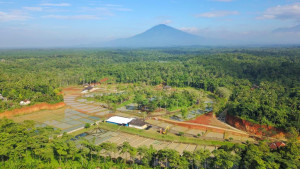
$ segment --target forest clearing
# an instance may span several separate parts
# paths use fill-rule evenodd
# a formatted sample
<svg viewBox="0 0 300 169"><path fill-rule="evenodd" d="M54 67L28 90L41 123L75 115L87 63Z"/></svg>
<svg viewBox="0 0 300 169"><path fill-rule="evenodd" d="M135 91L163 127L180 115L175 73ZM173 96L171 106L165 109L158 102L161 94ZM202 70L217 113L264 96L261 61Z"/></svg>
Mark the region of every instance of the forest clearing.
<svg viewBox="0 0 300 169"><path fill-rule="evenodd" d="M12 165L11 160L17 158L22 161L28 158L41 157L35 161L44 166L51 160L54 166L69 165L60 159L72 161L78 166L83 164L80 158L86 159L86 164L94 160L95 163L109 159L113 165L125 162L125 166L146 164L152 167L163 165L163 153L170 153L180 165L184 165L189 155L195 155L199 153L204 156L207 161L197 165L207 167L212 164L216 165L215 160L225 158L232 159L231 167L243 163L238 159L245 158L242 154L261 151L264 155L261 156L264 166L269 162L265 159L272 155L276 156L276 160L271 164L287 166L287 161L294 161L293 166L297 165L297 151L289 157L283 155L286 161L278 163L279 153L275 150L280 149L281 153L288 152L292 149L298 150L299 119L297 114L299 110L299 80L297 75L272 68L264 69L272 63L279 65L291 64L290 68L298 69L298 57L294 56L292 51L280 50L291 56L279 59L273 56L261 58L266 64L256 62L251 58L258 58L253 50L237 53L232 51L230 56L220 49L216 51L196 50L196 54L191 54L185 57L179 56L170 51L130 51L136 52L136 56L126 56L129 52L125 50L118 54L108 51L97 51L105 58L100 58L92 56L82 58L81 53L73 54L71 58L54 56L49 60L48 56L56 51L44 51L44 56L31 58L36 64L34 69L22 70L18 65L30 67L31 63L25 61L13 51L4 51L1 55L6 61L0 64L5 69L0 69L1 79L1 97L0 106L3 116L8 117L1 120L0 129L6 134L1 136L2 141L0 145L5 151L0 156L3 160L5 165ZM11 144L19 145L18 141L10 143L10 141L18 138L31 147L29 151L25 146L19 146L17 152L29 152L23 159L19 156L12 158ZM120 117L131 120L136 119L135 125L147 126L142 129L132 127L131 121L126 124L121 123L111 124L106 121L112 117ZM257 77L243 64L256 65L266 76ZM61 105L55 108L31 108L42 104ZM35 140L23 139L15 136L19 131L29 138L33 136ZM144 53L150 61L145 63L140 56L140 52ZM150 153L146 155L137 156L138 150ZM258 50L256 52L271 55L268 51ZM33 148L34 141L43 146ZM79 156L74 159L69 154L73 152ZM273 76L277 81L268 80L268 76ZM279 71L274 75L269 69ZM48 151L48 156L43 156L43 151ZM167 58L170 62L158 62ZM168 159L165 165L173 165ZM67 64L75 61L80 65ZM287 76L284 81L279 81L283 76ZM213 52L219 53L224 52L221 57ZM67 55L68 51L58 51ZM96 65L90 67L90 61ZM48 69L57 69L49 73ZM26 75L19 75L20 70ZM43 79L39 80L42 71ZM8 58L9 54L15 58ZM299 49L293 49L297 53ZM13 73L14 79L10 78ZM275 147L269 145L280 145ZM114 54L114 58L109 57Z"/></svg>

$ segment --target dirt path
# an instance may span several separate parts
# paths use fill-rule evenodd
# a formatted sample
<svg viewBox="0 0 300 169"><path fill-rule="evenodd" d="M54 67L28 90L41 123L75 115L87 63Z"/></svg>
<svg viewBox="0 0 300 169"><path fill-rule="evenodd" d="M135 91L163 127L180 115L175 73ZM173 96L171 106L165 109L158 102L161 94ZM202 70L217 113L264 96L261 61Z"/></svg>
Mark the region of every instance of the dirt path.
<svg viewBox="0 0 300 169"><path fill-rule="evenodd" d="M202 124L191 122L183 122L175 121L167 119L162 118L158 118L158 120L163 121L168 123L185 127L193 129L198 129L206 131L209 130L214 132L223 133L228 132L235 135L235 134L238 135L245 136L249 136L249 134L243 131L236 129L231 129L220 127L210 125Z"/></svg>
<svg viewBox="0 0 300 169"><path fill-rule="evenodd" d="M170 124L173 124L170 127L172 131L176 134L179 132L183 132L192 137L200 133L206 133L201 137L209 139L224 140L224 138L235 137L234 140L245 141L243 140L249 139L249 135L245 132L232 127L220 121L214 117L212 113L210 113L198 117L196 119L184 122L180 122L162 118L158 117L158 121L166 123L166 126L162 126L164 128ZM109 110L100 106L94 105L97 103L86 103L86 101L81 101L85 99L78 99L78 97L83 96L80 94L81 90L79 89L74 89L70 88L66 93L64 97L66 105L77 111L90 115L94 116L103 117L108 117L112 115ZM154 123L150 123L154 126L157 125L158 127L162 127ZM228 133L229 137L225 137L226 133Z"/></svg>

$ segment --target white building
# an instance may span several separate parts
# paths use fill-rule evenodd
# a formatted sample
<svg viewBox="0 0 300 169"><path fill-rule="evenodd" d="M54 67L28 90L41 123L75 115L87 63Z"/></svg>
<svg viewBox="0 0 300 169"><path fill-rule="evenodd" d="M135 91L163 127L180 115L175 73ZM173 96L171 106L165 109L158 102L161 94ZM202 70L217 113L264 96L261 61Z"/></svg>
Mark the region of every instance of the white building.
<svg viewBox="0 0 300 169"><path fill-rule="evenodd" d="M29 100L23 100L25 101L21 101L20 104L22 106L23 106L27 105L31 103Z"/></svg>
<svg viewBox="0 0 300 169"><path fill-rule="evenodd" d="M117 116L113 116L106 120L107 123L109 123L125 126L129 126L129 122L133 120L135 118L129 118Z"/></svg>

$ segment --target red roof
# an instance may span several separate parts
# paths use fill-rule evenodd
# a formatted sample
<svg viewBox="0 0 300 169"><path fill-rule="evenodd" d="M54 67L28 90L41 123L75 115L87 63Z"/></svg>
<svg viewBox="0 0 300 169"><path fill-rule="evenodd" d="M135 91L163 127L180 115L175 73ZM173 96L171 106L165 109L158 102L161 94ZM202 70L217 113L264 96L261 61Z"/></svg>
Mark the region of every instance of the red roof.
<svg viewBox="0 0 300 169"><path fill-rule="evenodd" d="M108 78L104 78L100 80L100 82L104 82L108 80Z"/></svg>
<svg viewBox="0 0 300 169"><path fill-rule="evenodd" d="M274 142L272 143L271 143L269 147L272 149L275 149L273 150L280 148L280 147L284 147L286 144L283 142Z"/></svg>

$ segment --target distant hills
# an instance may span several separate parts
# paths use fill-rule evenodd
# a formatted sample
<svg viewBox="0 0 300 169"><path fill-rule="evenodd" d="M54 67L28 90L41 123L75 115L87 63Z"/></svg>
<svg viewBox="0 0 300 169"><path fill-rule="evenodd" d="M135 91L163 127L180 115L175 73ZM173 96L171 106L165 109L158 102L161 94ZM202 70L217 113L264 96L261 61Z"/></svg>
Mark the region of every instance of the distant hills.
<svg viewBox="0 0 300 169"><path fill-rule="evenodd" d="M205 43L205 39L201 37L187 33L164 24L160 24L160 25L155 26L148 30L140 34L138 34L132 37L120 39L115 40L102 43L99 47L161 47L182 46L191 46L202 45Z"/></svg>

